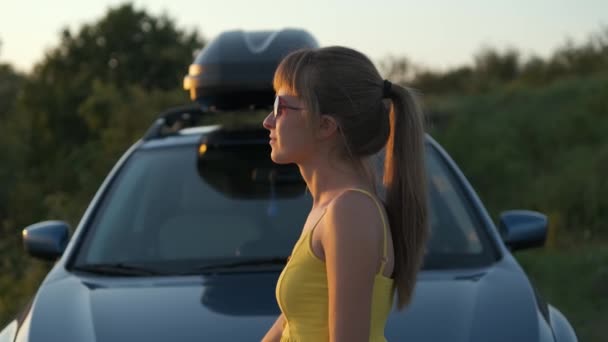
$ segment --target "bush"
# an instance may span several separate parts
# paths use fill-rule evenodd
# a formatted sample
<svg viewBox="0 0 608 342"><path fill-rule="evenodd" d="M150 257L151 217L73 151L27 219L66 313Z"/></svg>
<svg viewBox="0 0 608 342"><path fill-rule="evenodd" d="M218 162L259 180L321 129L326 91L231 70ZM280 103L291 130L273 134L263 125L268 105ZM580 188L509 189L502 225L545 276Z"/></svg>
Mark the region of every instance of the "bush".
<svg viewBox="0 0 608 342"><path fill-rule="evenodd" d="M596 234L608 235L608 228L605 224L608 218L608 177L608 136L608 118L605 114L608 108L608 75L604 74L590 78L582 77L565 79L545 88L535 88L525 85L505 86L485 94L475 95L451 96L433 100L429 105L432 112L442 113L449 118L446 124L431 131L460 165L483 199L493 215L497 216L500 211L511 208L524 208L559 214L564 229L590 237Z"/></svg>

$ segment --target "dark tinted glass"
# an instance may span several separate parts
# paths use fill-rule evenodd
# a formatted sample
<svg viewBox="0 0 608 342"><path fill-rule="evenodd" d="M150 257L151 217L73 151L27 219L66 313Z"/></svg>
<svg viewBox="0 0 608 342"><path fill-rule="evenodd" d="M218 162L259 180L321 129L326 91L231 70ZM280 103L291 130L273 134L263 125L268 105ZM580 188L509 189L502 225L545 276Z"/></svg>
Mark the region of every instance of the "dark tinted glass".
<svg viewBox="0 0 608 342"><path fill-rule="evenodd" d="M77 259L78 264L126 262L170 265L177 271L190 268L195 264L208 264L212 262L256 258L287 257L299 235L311 205L311 199L299 177L298 169L292 165L277 167L269 161L267 147L253 146L210 152L202 162L198 155L198 146L181 146L137 151L128 161L104 198L84 241ZM446 268L480 266L492 262L492 257L487 240L475 218L475 213L458 185L433 150L429 148L428 163L431 206L431 234L425 268Z"/></svg>

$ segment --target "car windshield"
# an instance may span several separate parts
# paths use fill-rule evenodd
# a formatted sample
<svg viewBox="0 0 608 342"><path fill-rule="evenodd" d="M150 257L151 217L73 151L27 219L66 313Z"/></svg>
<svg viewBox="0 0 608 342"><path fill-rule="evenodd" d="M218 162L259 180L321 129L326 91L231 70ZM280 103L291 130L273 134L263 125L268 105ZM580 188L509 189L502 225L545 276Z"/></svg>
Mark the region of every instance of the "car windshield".
<svg viewBox="0 0 608 342"><path fill-rule="evenodd" d="M103 265L106 270L108 265L147 267L165 273L183 274L193 270L222 269L222 265L234 273L242 260L243 267L260 269L279 268L290 253L299 236L312 202L295 165L276 166L270 162L267 146L238 146L199 157L202 152L198 145L140 149L130 156L105 193L78 249L75 266ZM423 269L436 269L476 267L487 265L494 260L489 240L479 224L473 208L464 196L460 186L433 148L427 147L431 215L431 232Z"/></svg>

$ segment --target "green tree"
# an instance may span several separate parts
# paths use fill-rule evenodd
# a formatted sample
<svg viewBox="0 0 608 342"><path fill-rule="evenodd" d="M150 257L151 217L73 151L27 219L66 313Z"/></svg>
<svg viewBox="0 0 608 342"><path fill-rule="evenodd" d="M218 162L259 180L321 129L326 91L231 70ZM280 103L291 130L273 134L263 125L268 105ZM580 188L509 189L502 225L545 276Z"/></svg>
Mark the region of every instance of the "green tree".
<svg viewBox="0 0 608 342"><path fill-rule="evenodd" d="M0 128L2 128L2 134L0 134L0 165L0 237L4 229L2 224L7 217L8 196L13 191L14 181L14 177L18 168L19 156L19 140L12 129L15 125L15 121L19 119L15 111L15 100L18 95L25 76L17 72L10 64L0 63Z"/></svg>
<svg viewBox="0 0 608 342"><path fill-rule="evenodd" d="M75 34L66 29L62 32L60 45L47 53L45 59L34 68L30 81L26 83L25 90L26 106L38 115L47 116L50 120L39 119L43 124L48 125L54 136L53 149L56 149L58 141L67 144L81 143L95 133L87 130L82 119L76 113L79 106L93 90L93 82L97 80L121 88L136 84L147 90L160 89L166 90L179 88L188 66L192 61L195 51L203 47L203 41L196 32L186 32L177 28L172 20L165 15L157 18L135 8L130 3L109 10L103 18L92 24L85 24Z"/></svg>
<svg viewBox="0 0 608 342"><path fill-rule="evenodd" d="M49 51L43 61L35 66L32 73L24 85L22 105L28 120L21 129L29 150L26 159L27 178L37 184L42 193L62 192L71 193L81 188L80 176L87 166L83 164L79 147L88 142L100 138L100 129L108 125L107 116L98 116L99 123L94 126L87 124L87 119L80 114L80 108L96 90L94 83L110 84L126 97L128 87L137 86L147 92L176 90L181 88L181 81L197 49L203 48L203 39L195 32L186 32L177 28L174 22L165 15L154 17L142 10L137 10L129 3L109 10L105 16L92 24L85 24L75 33L64 29L59 46ZM184 101L188 98L184 92ZM141 122L144 126L150 122Z"/></svg>
<svg viewBox="0 0 608 342"><path fill-rule="evenodd" d="M5 119L9 113L14 109L15 104L15 100L24 80L24 75L16 71L10 64L0 63L0 120Z"/></svg>
<svg viewBox="0 0 608 342"><path fill-rule="evenodd" d="M444 73L440 73L429 70L424 70L422 69L417 71L413 80L413 85L424 93L433 94L467 93L472 90L472 80L474 76L474 71L471 67L465 66L464 67L456 68L449 70Z"/></svg>
<svg viewBox="0 0 608 342"><path fill-rule="evenodd" d="M67 29L62 32L59 45L48 51L43 59L8 92L17 100L10 102L9 119L0 115L0 123L3 133L0 137L0 196L0 254L4 256L0 263L0 327L28 300L49 266L24 257L19 239L19 231L28 224L47 219L62 219L75 226L94 193L111 167L128 146L140 137L159 112L172 105L180 105L189 100L188 95L181 87L183 78L197 50L203 47L204 41L196 31L187 32L178 28L166 14L156 17L126 4L111 9L100 19L71 32ZM0 101L9 99L1 96Z"/></svg>

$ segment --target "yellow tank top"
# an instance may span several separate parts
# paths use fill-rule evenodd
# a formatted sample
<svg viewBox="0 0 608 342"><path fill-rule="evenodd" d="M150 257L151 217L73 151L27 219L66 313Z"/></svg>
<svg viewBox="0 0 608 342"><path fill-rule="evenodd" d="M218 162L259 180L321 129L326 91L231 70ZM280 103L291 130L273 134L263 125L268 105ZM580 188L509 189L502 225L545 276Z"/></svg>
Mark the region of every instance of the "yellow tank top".
<svg viewBox="0 0 608 342"><path fill-rule="evenodd" d="M277 282L276 291L276 297L280 308L285 318L281 342L320 342L329 340L328 319L328 289L325 263L313 253L311 246L312 232L326 212L325 209L311 230L303 234L295 245L291 255ZM387 224L380 204L369 192L359 189L349 189L364 193L372 198L380 211L383 224L384 243L382 264L379 271L375 277L373 288L371 313L370 342L385 342L384 332L385 324L393 303L393 279L383 275L384 268L387 258Z"/></svg>

